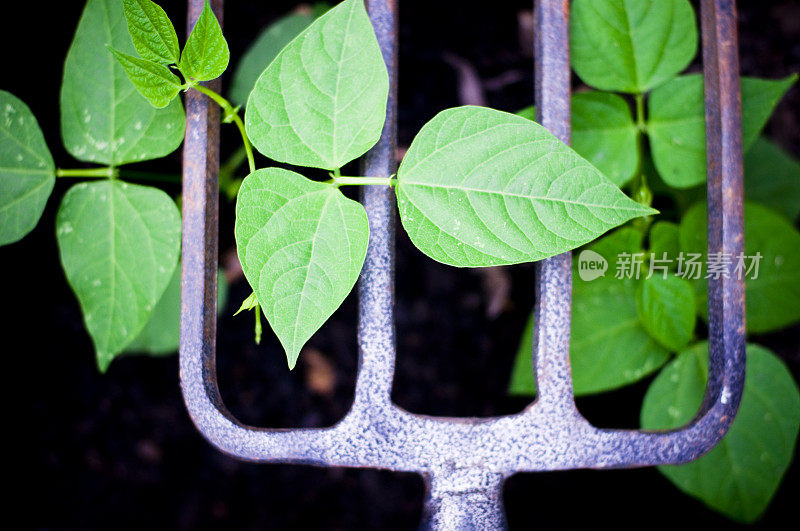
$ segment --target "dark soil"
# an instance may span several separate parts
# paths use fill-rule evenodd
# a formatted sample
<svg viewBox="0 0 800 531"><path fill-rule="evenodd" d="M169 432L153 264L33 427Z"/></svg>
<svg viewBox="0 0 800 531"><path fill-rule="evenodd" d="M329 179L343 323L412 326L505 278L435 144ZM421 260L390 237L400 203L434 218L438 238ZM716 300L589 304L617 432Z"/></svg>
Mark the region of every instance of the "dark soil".
<svg viewBox="0 0 800 531"><path fill-rule="evenodd" d="M38 229L18 244L0 248L5 289L4 348L8 382L24 382L20 388L6 384L12 417L7 434L15 434L24 470L7 482L15 493L10 513L25 529L414 529L419 521L424 491L417 476L377 471L246 464L221 455L203 440L188 419L178 385L177 358L129 357L115 361L105 376L96 371L91 344L80 319L79 309L60 268L53 227L58 203L71 183L59 182ZM527 402L505 394L514 351L533 302L533 267L509 268L513 286L507 307L496 319L487 319L480 275L434 263L415 250L401 231L398 235L397 277L399 357L393 399L410 411L442 415L493 415L519 411ZM520 50L516 13L531 6L525 1L483 2L473 7L452 2L403 2L401 18L400 141L406 146L417 130L439 110L459 104L456 73L442 58L446 51L466 59L494 89L486 91L487 105L513 111L532 103L531 58ZM353 295L310 343L314 359L332 367L333 381L309 381L321 376L302 356L297 369L290 373L276 339L268 332L260 348L252 344L252 318L230 316L249 290L241 281L231 288L230 303L219 323L219 376L225 401L234 414L247 423L272 427L327 426L343 416L352 398L356 364L355 325L356 301ZM719 528L737 527L677 490L654 469L603 472L585 471L514 476L507 482L505 506L513 529L654 528L684 526L689 522ZM58 118L58 90L63 60L80 13L79 2L19 2L5 6L4 27L21 29L0 35L3 53L3 87L25 100L38 118L59 166L76 167L60 145ZM788 1L741 2L742 73L774 78L800 71L800 4ZM263 26L294 6L290 1L230 2L225 15L234 61ZM638 411L647 381L620 391L578 401L582 412L597 425L634 428L638 426ZM800 156L800 90L795 86L780 106L767 132L796 156ZM770 508L756 527L775 530L796 519L800 472L796 459ZM799 327L756 340L780 352L800 381ZM221 249L232 247L232 204L221 208ZM142 165L178 173L181 159L177 153L165 161ZM181 1L161 2L176 21L185 17ZM225 154L236 146L236 136L227 129L222 141Z"/></svg>

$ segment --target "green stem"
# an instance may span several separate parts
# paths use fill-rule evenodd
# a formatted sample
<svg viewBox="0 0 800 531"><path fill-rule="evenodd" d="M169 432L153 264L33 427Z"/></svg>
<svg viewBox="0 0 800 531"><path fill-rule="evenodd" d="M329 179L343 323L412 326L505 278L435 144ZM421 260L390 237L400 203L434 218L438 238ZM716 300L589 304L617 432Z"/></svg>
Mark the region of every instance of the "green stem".
<svg viewBox="0 0 800 531"><path fill-rule="evenodd" d="M262 333L261 316L261 312L260 307L257 303L254 308L255 312L255 331L254 329L255 337L255 344L260 345Z"/></svg>
<svg viewBox="0 0 800 531"><path fill-rule="evenodd" d="M105 167L101 168L69 169L56 169L56 177L67 177L90 178L116 178L118 175L118 170L113 167Z"/></svg>
<svg viewBox="0 0 800 531"><path fill-rule="evenodd" d="M644 102L644 96L641 94L634 95L636 107L636 125L640 132L644 132L646 127L645 121Z"/></svg>
<svg viewBox="0 0 800 531"><path fill-rule="evenodd" d="M330 181L327 181L337 187L348 185L375 185L392 186L396 183L396 179L392 177L361 177L339 176L334 176Z"/></svg>
<svg viewBox="0 0 800 531"><path fill-rule="evenodd" d="M237 111L230 103L230 102L212 90L200 84L196 84L191 87L207 96L218 104L224 112L224 120L232 120L236 125L241 135L247 158L249 168L251 173L255 171L255 165L252 147L247 136L244 124L239 116Z"/></svg>

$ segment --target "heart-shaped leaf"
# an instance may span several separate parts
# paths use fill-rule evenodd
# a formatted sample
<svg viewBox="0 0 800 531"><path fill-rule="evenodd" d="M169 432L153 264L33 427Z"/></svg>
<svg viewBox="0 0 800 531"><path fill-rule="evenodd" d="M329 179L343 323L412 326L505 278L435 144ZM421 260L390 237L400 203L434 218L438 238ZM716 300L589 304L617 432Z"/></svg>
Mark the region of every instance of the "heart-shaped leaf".
<svg viewBox="0 0 800 531"><path fill-rule="evenodd" d="M650 215L656 212L628 198L598 170L538 124L522 117L486 108L466 106L443 111L423 127L412 143L398 171L396 188L401 220L413 243L424 253L437 261L461 267L475 267L536 261L573 249L594 239L610 229L638 216Z"/></svg>
<svg viewBox="0 0 800 531"><path fill-rule="evenodd" d="M693 462L678 466L660 466L659 471L684 492L701 500L712 508L738 521L753 522L762 514L768 505L792 459L800 424L800 393L789 371L781 360L768 350L757 345L747 345L746 377L741 405L729 431L719 444L706 455ZM700 343L684 351L662 371L652 383L645 397L641 414L642 428L650 430L674 429L690 421L700 407L706 386L708 350L707 343Z"/></svg>
<svg viewBox="0 0 800 531"><path fill-rule="evenodd" d="M170 20L162 8L152 0L123 0L123 5L128 27L134 46L141 57L148 60L164 64L177 64L179 60L179 45L176 32Z"/></svg>
<svg viewBox="0 0 800 531"><path fill-rule="evenodd" d="M387 70L372 26L362 0L346 0L323 15L284 48L258 79L247 103L246 114L246 131L253 145L263 154L272 159L291 164L329 169L335 169L362 155L376 143L380 137L385 117L389 83Z"/></svg>
<svg viewBox="0 0 800 531"><path fill-rule="evenodd" d="M348 199L336 188L330 184L311 181L296 173L278 168L269 168L256 171L244 179L237 199L235 231L238 255L245 274L272 328L286 351L289 367L294 367L301 348L341 304L358 279L366 253L369 236L369 228L365 210L358 202Z"/></svg>
<svg viewBox="0 0 800 531"><path fill-rule="evenodd" d="M696 54L698 37L693 9L687 0L573 0L571 7L570 26L570 55L573 68L585 83L601 90L634 93L643 93L668 80L686 67Z"/></svg>
<svg viewBox="0 0 800 531"><path fill-rule="evenodd" d="M67 278L80 303L85 323L94 343L100 370L104 371L113 359L141 332L172 277L179 255L181 226L180 215L174 201L162 191L155 188L107 180L75 185L65 195L57 215L56 226L61 259Z"/></svg>
<svg viewBox="0 0 800 531"><path fill-rule="evenodd" d="M144 97L139 94L120 63L113 58L106 45L128 55L136 53L127 27L122 4L119 0L89 0L83 12L65 63L60 103L62 135L66 150L77 159L115 166L127 163L162 157L174 151L184 139L185 117L181 102L178 97L164 109L155 109Z"/></svg>
<svg viewBox="0 0 800 531"><path fill-rule="evenodd" d="M38 223L54 185L55 179L55 168L53 160L37 122L27 105L10 93L0 90L0 246L15 242L30 232Z"/></svg>

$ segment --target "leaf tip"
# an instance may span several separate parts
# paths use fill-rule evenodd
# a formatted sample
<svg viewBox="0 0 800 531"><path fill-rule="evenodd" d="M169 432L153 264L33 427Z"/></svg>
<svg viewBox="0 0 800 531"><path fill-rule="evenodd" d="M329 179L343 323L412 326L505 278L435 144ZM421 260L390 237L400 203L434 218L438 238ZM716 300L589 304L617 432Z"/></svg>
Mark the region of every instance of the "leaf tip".
<svg viewBox="0 0 800 531"><path fill-rule="evenodd" d="M96 360L98 371L102 374L106 374L109 367L114 358L113 354L106 353L98 350L96 353Z"/></svg>

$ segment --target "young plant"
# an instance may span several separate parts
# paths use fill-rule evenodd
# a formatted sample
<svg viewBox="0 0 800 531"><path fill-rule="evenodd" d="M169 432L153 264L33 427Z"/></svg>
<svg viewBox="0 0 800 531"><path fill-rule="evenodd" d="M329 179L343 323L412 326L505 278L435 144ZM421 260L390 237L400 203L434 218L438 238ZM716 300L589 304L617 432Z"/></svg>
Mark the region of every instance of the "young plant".
<svg viewBox="0 0 800 531"><path fill-rule="evenodd" d="M700 75L679 75L695 58L698 40L694 13L687 0L573 0L570 32L572 65L581 80L598 90L576 93L572 100L573 150L530 119L486 108L461 107L440 112L418 132L395 176L345 176L341 168L367 152L379 139L386 114L388 75L362 0L346 0L323 15L293 15L263 34L234 77L232 100L247 107L244 121L233 104L201 83L222 75L229 62L228 46L208 2L181 51L176 32L165 12L150 0L88 0L66 61L61 92L62 138L74 158L101 167L57 170L34 116L22 101L0 90L0 246L21 239L37 224L57 177L101 178L74 186L65 196L57 215L57 238L66 275L78 298L103 371L117 354L133 349L154 352L175 350L180 219L173 200L156 188L125 183L126 164L166 156L181 144L185 119L178 93L197 89L222 107L223 121L236 124L244 145L220 173L228 196L238 191L235 234L240 262L253 291L241 308L264 311L293 368L304 344L341 304L359 277L370 237L365 208L341 194L342 185L389 186L395 190L401 223L416 247L436 261L459 267L480 267L537 261L593 242L582 252L610 261L626 256L625 267L666 265L658 275L582 278L575 268L571 354L576 395L602 392L635 382L664 366L651 385L642 408L642 428L667 430L687 422L698 408L705 387L707 346L697 328L697 315L705 319L705 268L698 279L689 279L680 253L705 254L705 148L703 85ZM747 376L741 410L730 431L717 448L692 464L661 469L678 487L738 521L753 521L764 511L790 461L800 425L800 393L783 363L765 348L749 344ZM743 137L746 198L776 206L777 211L749 201L745 207L745 255L762 257L760 275L747 282L748 333L767 333L800 322L800 235L793 223L800 211L799 165L759 134L776 104L797 76L780 81L742 78ZM511 384L512 393L533 394L531 321L522 342ZM277 162L330 171L330 179L322 183L278 166L257 169L251 146ZM652 224L652 198L672 217ZM240 185L232 174L245 158L250 171ZM634 221L600 239L595 238L630 220ZM617 188L626 185L635 202Z"/></svg>
<svg viewBox="0 0 800 531"><path fill-rule="evenodd" d="M574 265L570 356L575 394L584 395L612 390L638 381L666 365L653 382L642 406L643 429L674 429L689 421L698 409L705 388L707 345L696 325L698 316L707 320L706 278L719 273L706 253L705 168L706 164L703 80L699 74L678 75L695 58L698 40L694 13L687 0L624 2L620 0L573 0L571 14L570 40L572 67L585 84L600 90L575 93L572 102L573 147L620 186L628 185L633 195L648 204L653 195L670 221L637 220L586 247ZM754 334L772 333L800 321L800 234L792 223L800 208L800 165L759 135L778 101L798 77L793 75L779 81L742 77L742 130L745 155L745 257L760 257L759 274L746 277L747 332ZM735 520L754 522L766 508L790 462L800 425L800 394L786 366L769 350L752 344L748 348L747 376L740 412L728 434L712 452L691 464L659 469L680 488ZM531 358L533 315L520 344L510 386L511 394L534 395ZM584 257L607 264L608 269L590 275L580 265ZM753 199L780 207L780 212L755 203ZM727 257L735 267L739 257Z"/></svg>
<svg viewBox="0 0 800 531"><path fill-rule="evenodd" d="M243 182L237 201L236 240L242 267L267 318L286 351L290 368L294 366L303 345L343 301L359 277L369 239L368 221L362 205L345 197L338 188L347 185L393 186L397 196L401 222L414 244L432 259L461 268L533 262L569 250L634 217L656 212L629 199L594 167L537 124L511 114L476 106L445 110L424 126L412 143L395 177L341 176L341 168L370 149L380 137L386 110L389 77L362 0L346 0L318 19L282 50L260 77L247 102L246 131L257 150L275 161L330 170L331 180L317 183L291 171L271 167L251 173Z"/></svg>
<svg viewBox="0 0 800 531"><path fill-rule="evenodd" d="M81 305L86 325L95 345L98 366L103 372L114 358L122 353L141 352L157 355L175 352L178 346L179 288L180 268L176 266L181 222L173 202L157 188L127 184L119 178L179 182L179 177L126 170L127 164L162 157L177 149L183 137L185 118L175 87L186 89L225 70L228 50L213 14L207 8L181 54L176 33L164 11L152 1L92 0L87 3L66 60L61 95L62 135L66 149L79 160L105 165L93 168L57 169L33 114L20 99L0 90L0 139L0 245L10 244L26 236L36 225L58 178L95 178L103 181L75 185L66 195L57 216L57 233L63 267ZM314 20L313 14L295 14L280 20L263 34L236 70L234 92L250 91L259 73L287 42ZM235 170L247 157L245 145L226 164L220 187L230 197L235 197L240 181L232 177ZM169 69L179 64L192 75L183 83ZM225 280L220 275L220 298L224 300ZM112 53L119 61L108 61Z"/></svg>
<svg viewBox="0 0 800 531"><path fill-rule="evenodd" d="M57 169L34 117L22 102L6 92L0 92L4 115L0 148L0 245L18 241L34 228L54 187L55 177L100 179L74 185L64 197L57 215L56 229L61 261L69 282L80 303L86 326L94 342L99 368L104 371L114 357L125 349L144 327L171 278L177 263L180 240L180 216L173 200L157 188L126 183L118 178L129 173L123 167L131 163L163 157L176 149L182 141L185 119L179 100L158 110L138 95L119 65L110 60L105 48L107 43L127 53L134 48L125 26L122 3L112 0L90 0L86 5L66 60L61 90L61 127L64 146L76 159L102 167Z"/></svg>

